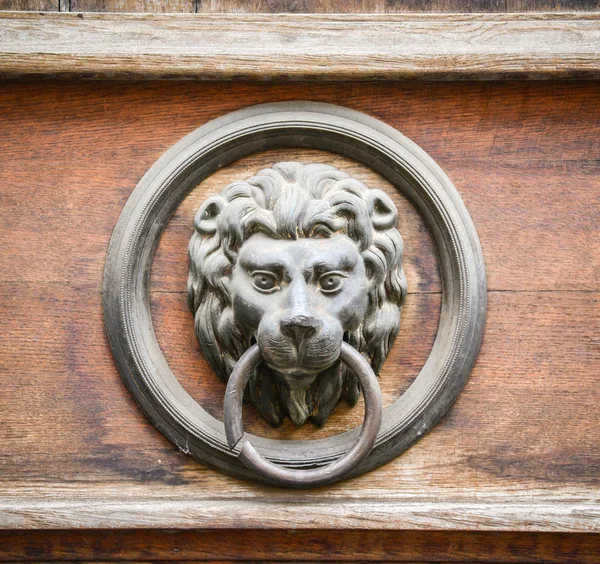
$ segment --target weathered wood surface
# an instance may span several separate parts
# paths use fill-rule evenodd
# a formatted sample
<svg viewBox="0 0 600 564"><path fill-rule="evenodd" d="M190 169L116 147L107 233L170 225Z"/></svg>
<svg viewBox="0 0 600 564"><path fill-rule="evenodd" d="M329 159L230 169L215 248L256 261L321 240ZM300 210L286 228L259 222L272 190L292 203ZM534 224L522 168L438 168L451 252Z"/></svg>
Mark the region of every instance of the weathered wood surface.
<svg viewBox="0 0 600 564"><path fill-rule="evenodd" d="M478 562L504 564L530 562L542 562L546 564L597 564L600 550L600 535L582 534L574 535L539 533L522 534L514 533L423 532L413 531L269 531L254 530L221 532L215 531L52 531L38 532L35 536L26 532L0 532L0 561L39 561L55 559L77 561L127 561L145 559L179 562L217 560L223 562L246 560L265 562L272 560L280 561L298 561L306 564L311 561L346 562L451 562L455 563Z"/></svg>
<svg viewBox="0 0 600 564"><path fill-rule="evenodd" d="M255 12L260 13L279 12L310 13L345 12L365 13L426 12L522 12L545 11L569 11L573 10L594 11L600 9L596 0L418 0L272 0L198 0L198 12ZM134 7L138 0L131 0L130 4Z"/></svg>
<svg viewBox="0 0 600 564"><path fill-rule="evenodd" d="M417 2L412 0L229 0L0 0L0 10L32 11L36 10L57 10L60 3L60 11L125 12L191 12L214 13L229 12L242 13L391 13L412 11L417 12L455 12L459 13L480 12L523 12L546 11L597 11L599 7L596 0L421 0Z"/></svg>
<svg viewBox="0 0 600 564"><path fill-rule="evenodd" d="M75 12L135 12L158 13L191 13L196 11L196 0L90 0L71 0L70 5L70 11Z"/></svg>
<svg viewBox="0 0 600 564"><path fill-rule="evenodd" d="M568 535L532 534L527 537L512 533L442 533L349 531L335 533L257 531L228 532L227 536L213 532L172 532L144 531L132 532L104 531L100 533L91 531L55 532L38 533L36 537L21 532L0 533L0 543L10 541L10 548L1 555L3 561L39 561L43 558L90 560L137 559L148 554L147 546L153 544L153 554L170 561L215 559L237 561L250 558L264 562L274 558L289 560L308 561L414 561L423 559L440 562L495 562L500 563L523 562L525 553L531 562L596 564L599 537L591 535Z"/></svg>
<svg viewBox="0 0 600 564"><path fill-rule="evenodd" d="M0 10L31 11L58 11L58 0L0 0Z"/></svg>
<svg viewBox="0 0 600 564"><path fill-rule="evenodd" d="M460 79L600 77L600 14L443 14L361 15L261 14L146 15L0 12L0 77L73 77L163 79L181 78L202 80L233 79L340 80L391 80L403 78Z"/></svg>
<svg viewBox="0 0 600 564"><path fill-rule="evenodd" d="M3 211L9 216L2 230L4 262L0 282L39 282L39 270L31 267L39 258L39 248L44 248L44 281L100 292L105 253L112 228L132 188L163 151L202 123L239 107L268 101L302 99L333 102L363 111L394 126L427 150L457 185L477 227L484 249L490 291L591 291L599 289L600 248L596 243L599 183L598 173L600 83L591 83L372 84L233 85L72 83L68 89L68 103L60 101L60 83L4 83L0 103L2 115ZM179 260L177 274L159 273L164 291L182 290L177 285L187 265ZM440 291L433 278L420 284L421 291ZM23 194L23 186L36 193L34 198ZM85 229L86 225L102 225L102 231ZM184 226L175 223L180 243ZM171 242L167 253L176 252ZM430 266L422 268L430 277ZM178 249L181 259L186 249ZM39 215L48 219L40 224Z"/></svg>
<svg viewBox="0 0 600 564"><path fill-rule="evenodd" d="M554 531L600 531L600 390L597 379L600 362L600 249L597 239L600 210L600 83L544 83L232 84L152 83L143 84L76 82L6 82L0 88L0 222L0 367L3 383L0 406L0 526L6 528L162 528L410 528ZM145 420L116 373L104 334L101 303L102 270L108 241L123 204L144 172L172 143L209 119L248 104L287 99L310 99L334 102L366 112L395 126L430 153L454 181L470 211L481 238L489 280L488 322L480 359L456 405L432 433L394 462L361 478L327 488L301 493L265 488L225 476L199 464L179 451ZM224 387L203 365L184 301L187 238L191 235L191 216L203 193L217 190L222 184L290 154L285 152L256 155L217 173L192 193L173 217L158 248L152 279L152 304L159 340L185 386L217 417ZM434 333L441 293L433 249L418 217L407 203L398 198L407 250L406 264L410 288L400 337L381 381L387 402L392 401L420 368ZM249 408L245 419L249 429L274 436L317 437L354 426L361 411L339 407L326 430L269 430ZM372 183L381 182L368 171L337 157L335 162ZM303 158L329 160L328 154L307 152Z"/></svg>

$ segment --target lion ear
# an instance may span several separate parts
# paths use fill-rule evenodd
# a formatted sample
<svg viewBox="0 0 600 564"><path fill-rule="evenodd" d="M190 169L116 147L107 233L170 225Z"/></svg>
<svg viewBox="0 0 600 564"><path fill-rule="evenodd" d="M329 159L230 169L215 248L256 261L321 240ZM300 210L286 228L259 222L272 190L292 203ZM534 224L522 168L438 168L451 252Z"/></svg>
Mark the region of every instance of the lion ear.
<svg viewBox="0 0 600 564"><path fill-rule="evenodd" d="M199 209L194 220L194 226L197 232L202 235L214 235L217 229L217 225L218 217L227 204L226 200L220 196L214 196L207 199Z"/></svg>
<svg viewBox="0 0 600 564"><path fill-rule="evenodd" d="M392 228L397 225L398 215L397 208L389 196L381 190L377 189L371 189L367 194L366 199L368 204L368 208L373 227L378 230L383 230Z"/></svg>

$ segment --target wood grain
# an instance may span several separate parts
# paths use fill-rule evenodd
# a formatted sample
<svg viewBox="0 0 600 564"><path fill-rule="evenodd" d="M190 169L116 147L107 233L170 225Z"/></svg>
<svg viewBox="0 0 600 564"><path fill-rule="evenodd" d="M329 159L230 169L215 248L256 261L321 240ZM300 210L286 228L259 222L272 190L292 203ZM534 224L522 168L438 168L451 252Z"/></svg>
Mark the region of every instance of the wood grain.
<svg viewBox="0 0 600 564"><path fill-rule="evenodd" d="M0 13L0 76L9 77L41 76L145 79L149 78L215 80L221 79L341 80L391 80L411 78L444 79L477 79L573 77L591 78L600 76L600 27L598 14L405 14L401 15L229 14L176 15L66 14Z"/></svg>
<svg viewBox="0 0 600 564"><path fill-rule="evenodd" d="M369 13L426 12L453 12L457 13L492 12L572 11L595 11L600 8L595 0L423 0L412 0L197 0L199 12L215 13L222 12L268 13Z"/></svg>
<svg viewBox="0 0 600 564"><path fill-rule="evenodd" d="M600 212L600 86L596 83L334 83L270 84L120 83L78 82L6 82L0 86L0 365L4 388L0 400L0 528L189 528L406 529L600 531L600 420L597 375L600 362L600 250L595 243ZM115 368L104 335L101 301L102 271L109 237L123 205L140 177L170 145L209 119L248 104L287 99L309 99L333 102L364 111L396 127L424 148L453 179L472 216L481 238L490 284L488 321L482 351L469 382L448 416L416 446L378 471L332 487L302 493L266 488L228 477L199 464L181 452L148 423L125 388ZM207 370L198 350L184 299L187 241L191 233L191 216L203 195L268 163L291 155L285 151L255 155L218 172L193 191L171 220L157 250L152 279L151 303L159 341L185 387L214 415L219 417L223 386ZM406 264L410 287L400 337L381 379L387 403L399 395L423 362L435 330L440 293L432 245L412 207L397 196L407 248ZM271 430L249 408L246 424L255 431L281 437L313 437L355 426L360 411L339 406L328 429ZM338 157L316 152L300 152L294 158L330 160L394 194L393 189L369 171ZM363 538L375 559L393 539L392 532L382 546ZM458 547L449 536L431 540L432 559L437 545ZM505 547L511 537L496 545L486 536L474 544L483 556L486 544ZM530 554L551 561L540 537ZM393 547L397 558L420 560L419 553ZM563 555L574 540L548 541ZM98 548L86 558L110 558ZM297 557L318 560L308 549ZM268 559L257 547L254 559ZM456 561L468 559L457 547ZM219 558L239 557L224 550ZM115 547L114 558L126 558Z"/></svg>
<svg viewBox="0 0 600 564"><path fill-rule="evenodd" d="M196 4L196 0L71 0L70 11L75 12L134 12L157 13L188 13L195 12Z"/></svg>
<svg viewBox="0 0 600 564"><path fill-rule="evenodd" d="M80 494L88 506L129 491L136 506L168 494L171 501L212 500L218 491L227 491L241 502L246 498L274 502L295 499L304 503L336 498L336 515L329 523L357 522L342 512L345 497L351 492L353 501L378 495L381 501L433 505L460 504L465 512L476 499L481 506L507 494L512 498L515 519L519 503L530 509L531 500L576 503L579 495L592 504L598 483L599 393L594 378L599 359L597 344L600 314L600 297L595 293L575 294L491 292L486 340L475 369L463 393L443 423L407 453L379 471L329 489L298 494L257 487L243 481L227 478L185 457L147 423L120 381L104 339L100 296L48 287L40 297L36 288L19 287L19 291L7 287L2 298L2 373L9 374L0 402L2 417L1 495L23 504L19 496L27 492L32 504L49 483L72 505ZM171 299L154 298L157 324L175 367L185 364L190 348L197 357L192 330L168 336L164 319L173 319ZM203 396L217 403L223 387L198 361L189 370ZM341 409L331 421L339 429L353 426L353 415ZM167 514L152 515L147 508L134 518L149 525ZM16 523L14 510L3 504L2 526ZM106 523L106 514L88 509L90 523ZM410 355L416 361L425 347L417 351L394 350L394 355ZM54 523L51 514L36 518L38 525ZM499 528L506 517L496 513L492 525ZM133 507L123 522L109 516L121 526L136 513ZM205 527L204 508L195 508ZM299 517L296 526L307 525L306 518ZM398 526L389 514L387 526ZM475 504L473 511L486 511ZM456 520L444 527L458 526ZM187 525L194 523L188 513Z"/></svg>
<svg viewBox="0 0 600 564"><path fill-rule="evenodd" d="M598 290L600 286L600 249L594 242L599 213L600 111L600 84L586 83L355 84L245 85L233 89L227 84L206 85L155 83L141 86L104 83L45 84L5 83L0 89L0 145L4 156L2 205L4 216L0 238L4 268L0 269L0 282L39 282L39 273L31 267L44 247L44 282L100 292L105 255L111 231L129 194L142 175L167 148L204 122L241 106L277 100L304 99L334 102L363 111L396 127L428 152L454 181L474 220L482 242L490 289L504 291ZM164 268L155 271L156 291L182 291L181 281L187 267L182 259L191 229L189 221L180 214L158 249L158 257L166 261ZM427 263L418 273L414 267L410 279L411 291L440 291ZM169 256L177 251L180 261L169 261Z"/></svg>
<svg viewBox="0 0 600 564"><path fill-rule="evenodd" d="M58 0L0 0L0 11L58 11Z"/></svg>
<svg viewBox="0 0 600 564"><path fill-rule="evenodd" d="M530 562L542 562L546 564L597 564L600 547L600 535L583 534L575 535L536 533L526 535L515 533L493 533L393 531L270 531L252 530L223 532L203 531L91 531L0 532L0 561L13 561L73 560L82 561L129 561L153 557L162 561L225 561L254 560L265 562L274 559L278 561L377 562L480 562L504 564Z"/></svg>
<svg viewBox="0 0 600 564"><path fill-rule="evenodd" d="M236 13L393 13L410 11L415 12L454 12L458 13L483 12L579 11L596 11L600 8L595 0L425 0L417 2L413 0L215 0L104 0L99 1L85 0L58 0L62 11L117 12L145 12L162 13L169 12ZM33 11L41 10L46 11L57 9L57 0L0 0L0 10Z"/></svg>
<svg viewBox="0 0 600 564"><path fill-rule="evenodd" d="M0 0L0 11L48 11L150 13L312 13L385 13L420 12L483 13L554 12L576 11L589 12L600 10L597 0L425 0L417 2L412 0L210 0Z"/></svg>

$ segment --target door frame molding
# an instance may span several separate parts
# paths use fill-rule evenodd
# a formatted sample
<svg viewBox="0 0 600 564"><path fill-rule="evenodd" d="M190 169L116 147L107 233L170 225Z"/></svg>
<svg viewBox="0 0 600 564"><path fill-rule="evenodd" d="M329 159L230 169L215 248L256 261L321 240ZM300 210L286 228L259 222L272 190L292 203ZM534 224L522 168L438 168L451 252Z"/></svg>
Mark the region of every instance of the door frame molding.
<svg viewBox="0 0 600 564"><path fill-rule="evenodd" d="M410 79L447 80L485 79L600 78L600 13L578 13L449 14L445 13L363 14L145 14L0 12L0 77L20 78L27 77L104 79L281 80L387 80Z"/></svg>

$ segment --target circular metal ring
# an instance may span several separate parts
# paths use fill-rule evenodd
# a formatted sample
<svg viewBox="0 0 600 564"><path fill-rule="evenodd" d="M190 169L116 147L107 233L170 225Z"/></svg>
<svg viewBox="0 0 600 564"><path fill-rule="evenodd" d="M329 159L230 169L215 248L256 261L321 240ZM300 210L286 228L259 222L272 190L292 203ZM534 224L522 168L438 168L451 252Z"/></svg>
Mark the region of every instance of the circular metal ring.
<svg viewBox="0 0 600 564"><path fill-rule="evenodd" d="M270 462L260 455L245 435L242 420L242 403L245 388L252 372L262 359L258 345L254 345L244 353L236 364L228 381L224 402L224 421L227 440L232 451L243 441L238 457L248 468L273 484L290 487L316 487L337 481L352 471L371 451L381 424L383 408L381 392L377 377L364 357L347 343L343 342L339 358L353 371L360 381L365 401L365 417L358 439L351 449L335 461L325 466L312 469L291 469Z"/></svg>

